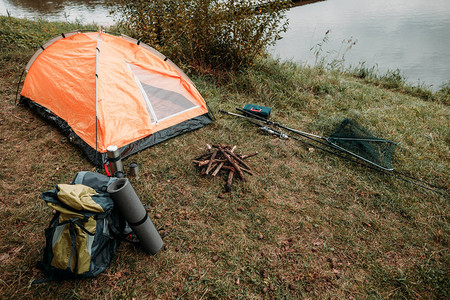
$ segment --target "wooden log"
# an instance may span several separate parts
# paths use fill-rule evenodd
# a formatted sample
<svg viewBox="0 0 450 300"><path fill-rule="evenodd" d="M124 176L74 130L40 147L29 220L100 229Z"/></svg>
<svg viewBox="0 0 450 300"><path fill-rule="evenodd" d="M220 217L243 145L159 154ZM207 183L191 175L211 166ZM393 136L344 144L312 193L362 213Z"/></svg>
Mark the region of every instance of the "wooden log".
<svg viewBox="0 0 450 300"><path fill-rule="evenodd" d="M231 155L234 159L243 165L246 169L250 170L252 168L249 166L241 159L235 154L227 150L223 150L226 152Z"/></svg>
<svg viewBox="0 0 450 300"><path fill-rule="evenodd" d="M201 168L201 172L200 173L201 175L205 175L206 167L202 167L204 168Z"/></svg>
<svg viewBox="0 0 450 300"><path fill-rule="evenodd" d="M207 152L209 153L205 153L198 156L193 159L193 161L198 160L204 160L211 156L212 154L212 152Z"/></svg>
<svg viewBox="0 0 450 300"><path fill-rule="evenodd" d="M242 181L246 181L246 179L243 173L243 172L236 161L222 148L219 148L219 150L231 164L236 170L238 174Z"/></svg>
<svg viewBox="0 0 450 300"><path fill-rule="evenodd" d="M241 168L242 171L247 173L252 176L255 174L251 171L244 168Z"/></svg>
<svg viewBox="0 0 450 300"><path fill-rule="evenodd" d="M215 150L212 155L207 168L205 173L208 174L212 167L212 166L214 159L218 152L218 150Z"/></svg>
<svg viewBox="0 0 450 300"><path fill-rule="evenodd" d="M259 154L258 152L256 152L246 155L240 155L238 156L242 159L245 159L255 156Z"/></svg>
<svg viewBox="0 0 450 300"><path fill-rule="evenodd" d="M242 171L247 173L251 175L253 175L255 174L251 171L241 167L240 168ZM235 168L231 166L223 166L222 169L228 170L232 171L230 170L235 170Z"/></svg>
<svg viewBox="0 0 450 300"><path fill-rule="evenodd" d="M204 160L206 161L202 161L198 163L198 166L201 167L209 164L210 162L210 160Z"/></svg>
<svg viewBox="0 0 450 300"><path fill-rule="evenodd" d="M223 166L222 168L223 170L227 170L231 171L236 172L236 169L234 167L230 166Z"/></svg>
<svg viewBox="0 0 450 300"><path fill-rule="evenodd" d="M232 183L233 177L235 172L234 171L230 171L228 175L227 181L225 187L226 192L230 192L231 190Z"/></svg>
<svg viewBox="0 0 450 300"><path fill-rule="evenodd" d="M210 161L210 159L206 159L208 160L203 160L201 161L197 160L193 160L193 164L194 163L198 164L199 167L201 167L205 165L208 165ZM214 162L218 162L219 163L228 161L225 159L215 159Z"/></svg>
<svg viewBox="0 0 450 300"><path fill-rule="evenodd" d="M205 172L205 174L209 175L209 171L210 173L212 169L213 170L218 164L217 162L213 162L210 169L208 171L208 168Z"/></svg>
<svg viewBox="0 0 450 300"><path fill-rule="evenodd" d="M215 177L223 166L224 166L224 162L227 160L224 160L224 161L219 164L219 165L211 175L211 176ZM236 146L235 146L229 151L232 152L236 149ZM216 161L218 161L217 159Z"/></svg>
<svg viewBox="0 0 450 300"><path fill-rule="evenodd" d="M215 177L219 172L223 166L224 164L224 162L221 162L214 171L211 175L213 177Z"/></svg>

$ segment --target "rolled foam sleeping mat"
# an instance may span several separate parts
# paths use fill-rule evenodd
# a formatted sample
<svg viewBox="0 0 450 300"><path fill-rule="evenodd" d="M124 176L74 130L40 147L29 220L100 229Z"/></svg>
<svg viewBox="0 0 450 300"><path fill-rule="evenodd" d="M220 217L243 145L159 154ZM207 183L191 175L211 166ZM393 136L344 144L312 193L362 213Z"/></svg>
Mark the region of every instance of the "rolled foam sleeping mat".
<svg viewBox="0 0 450 300"><path fill-rule="evenodd" d="M127 178L120 178L112 183L108 188L107 191L118 207L120 212L124 217L138 238L144 249L151 254L155 254L160 250L163 245L162 239L148 215L134 189Z"/></svg>

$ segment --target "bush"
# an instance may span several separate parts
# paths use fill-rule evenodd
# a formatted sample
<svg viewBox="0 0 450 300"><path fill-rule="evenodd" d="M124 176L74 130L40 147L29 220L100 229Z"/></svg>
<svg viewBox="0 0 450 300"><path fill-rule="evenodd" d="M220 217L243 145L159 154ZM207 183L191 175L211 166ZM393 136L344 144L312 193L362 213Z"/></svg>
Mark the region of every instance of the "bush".
<svg viewBox="0 0 450 300"><path fill-rule="evenodd" d="M272 45L281 38L280 34L287 30L286 10L290 7L292 1L284 0L226 0L181 0L177 1L163 0L138 0L132 1L120 0L115 12L119 17L119 24L124 27L136 38L152 46L179 64L183 64L198 70L204 70L239 69L252 63L256 57L262 54L267 47Z"/></svg>

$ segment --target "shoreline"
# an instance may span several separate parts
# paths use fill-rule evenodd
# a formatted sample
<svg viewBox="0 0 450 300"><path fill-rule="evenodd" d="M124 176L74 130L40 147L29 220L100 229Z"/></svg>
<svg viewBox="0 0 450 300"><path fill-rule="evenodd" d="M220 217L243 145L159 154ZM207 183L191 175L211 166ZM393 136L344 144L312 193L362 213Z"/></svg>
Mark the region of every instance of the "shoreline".
<svg viewBox="0 0 450 300"><path fill-rule="evenodd" d="M327 1L325 0L292 0L292 7L303 6L303 5L314 4L312 3Z"/></svg>

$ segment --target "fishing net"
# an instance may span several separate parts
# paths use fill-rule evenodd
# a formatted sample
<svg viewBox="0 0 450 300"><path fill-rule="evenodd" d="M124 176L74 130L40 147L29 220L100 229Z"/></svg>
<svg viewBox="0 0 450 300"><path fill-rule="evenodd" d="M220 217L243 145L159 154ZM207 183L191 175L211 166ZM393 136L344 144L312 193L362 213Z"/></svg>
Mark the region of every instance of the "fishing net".
<svg viewBox="0 0 450 300"><path fill-rule="evenodd" d="M391 163L392 154L397 145L395 142L375 137L372 135L365 129L360 126L354 121L346 118L327 139L329 143L339 149L386 170L393 170Z"/></svg>

